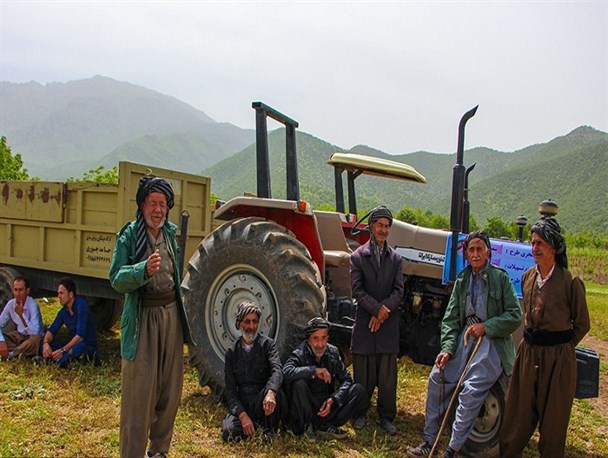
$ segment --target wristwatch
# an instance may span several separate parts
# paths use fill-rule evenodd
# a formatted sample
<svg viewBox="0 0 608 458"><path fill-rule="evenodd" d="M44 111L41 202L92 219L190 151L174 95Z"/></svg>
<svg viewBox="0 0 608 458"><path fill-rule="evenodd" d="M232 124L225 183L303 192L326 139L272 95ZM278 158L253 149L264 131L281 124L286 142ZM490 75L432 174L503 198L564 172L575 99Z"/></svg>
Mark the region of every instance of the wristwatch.
<svg viewBox="0 0 608 458"><path fill-rule="evenodd" d="M62 353L63 354L64 354L68 353L68 349L67 351L65 347L64 347L61 349Z"/></svg>

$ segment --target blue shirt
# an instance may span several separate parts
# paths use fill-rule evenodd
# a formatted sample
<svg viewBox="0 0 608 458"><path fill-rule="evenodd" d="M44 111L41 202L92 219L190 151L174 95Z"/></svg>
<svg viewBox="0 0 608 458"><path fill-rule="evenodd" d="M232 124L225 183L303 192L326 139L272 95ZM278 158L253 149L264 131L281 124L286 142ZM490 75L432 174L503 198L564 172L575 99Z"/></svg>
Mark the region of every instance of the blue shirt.
<svg viewBox="0 0 608 458"><path fill-rule="evenodd" d="M83 339L83 343L88 347L97 347L96 330L91 311L85 299L80 296L76 296L72 308L73 315L70 315L66 306L63 306L59 311L55 319L48 330L54 337L64 324L68 329L72 336L77 335Z"/></svg>

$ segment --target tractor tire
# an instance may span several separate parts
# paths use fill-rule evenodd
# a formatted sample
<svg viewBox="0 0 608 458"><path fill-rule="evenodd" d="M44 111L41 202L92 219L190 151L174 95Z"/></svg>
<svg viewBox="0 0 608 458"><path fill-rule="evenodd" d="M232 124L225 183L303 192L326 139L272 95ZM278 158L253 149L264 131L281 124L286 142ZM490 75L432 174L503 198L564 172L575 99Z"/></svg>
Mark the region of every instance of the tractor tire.
<svg viewBox="0 0 608 458"><path fill-rule="evenodd" d="M110 330L118 320L120 318L123 308L124 302L123 300L119 300L107 298L91 297L87 296L86 299L93 315L96 328L98 333Z"/></svg>
<svg viewBox="0 0 608 458"><path fill-rule="evenodd" d="M499 435L503 420L508 382L508 377L503 374L490 390L484 403L481 408L474 426L467 441L459 452L465 456L484 457L499 457ZM452 425L455 417L455 407L450 411L449 424Z"/></svg>
<svg viewBox="0 0 608 458"><path fill-rule="evenodd" d="M20 275L18 271L10 267L2 266L0 269L0 313L3 311L8 301L14 298L13 287L14 279ZM17 326L10 319L6 326L2 327L2 332L5 333L16 330Z"/></svg>
<svg viewBox="0 0 608 458"><path fill-rule="evenodd" d="M281 358L284 362L291 351L303 338L303 331L309 319L316 316L324 316L325 295L318 268L312 260L306 247L287 229L271 221L253 217L227 222L206 236L189 262L187 273L182 284L186 309L194 343L189 348L189 362L198 370L200 386L210 386L213 396L222 397L224 390L224 362L226 350L233 344L240 334L235 325L234 319L238 305L244 300L253 300L262 310L259 332L275 340Z"/></svg>

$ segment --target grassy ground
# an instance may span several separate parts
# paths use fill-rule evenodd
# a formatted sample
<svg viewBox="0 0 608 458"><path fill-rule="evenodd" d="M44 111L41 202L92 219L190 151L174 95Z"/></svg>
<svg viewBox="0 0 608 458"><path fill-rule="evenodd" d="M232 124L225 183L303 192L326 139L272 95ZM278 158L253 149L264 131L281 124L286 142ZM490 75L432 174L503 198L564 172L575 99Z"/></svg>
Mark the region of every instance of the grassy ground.
<svg viewBox="0 0 608 458"><path fill-rule="evenodd" d="M67 457L118 456L118 441L120 390L119 336L117 329L100 336L103 363L101 367L77 366L62 371L51 365L35 365L31 361L0 362L0 416L2 423L0 430L0 457ZM255 440L236 445L224 445L220 438L220 425L226 409L213 399L208 389L198 386L196 371L187 366L181 407L178 414L171 452L172 457L323 457L385 457L402 456L407 448L419 442L423 426L427 376L430 368L412 363L406 357L400 360L397 425L399 432L395 438L387 438L372 425L357 433L348 425L349 438L343 441L321 440L313 444L285 434L270 446ZM587 289L593 329L582 345L597 349L601 356L602 398L589 400L575 400L568 438L566 456L571 457L608 456L608 416L606 397L608 385L608 285L588 284ZM57 309L57 304L42 305L45 324L49 324ZM538 456L535 437L524 452L526 457ZM369 418L375 418L372 410Z"/></svg>

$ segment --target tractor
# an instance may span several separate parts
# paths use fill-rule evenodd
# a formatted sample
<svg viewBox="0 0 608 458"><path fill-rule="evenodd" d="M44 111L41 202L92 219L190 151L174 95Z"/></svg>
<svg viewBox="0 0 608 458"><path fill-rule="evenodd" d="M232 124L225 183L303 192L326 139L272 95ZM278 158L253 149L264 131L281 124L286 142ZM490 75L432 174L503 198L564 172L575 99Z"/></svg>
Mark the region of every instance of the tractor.
<svg viewBox="0 0 608 458"><path fill-rule="evenodd" d="M257 197L236 197L216 208L215 219L225 222L206 236L190 260L182 286L195 343L189 350L191 364L198 369L200 385L210 387L214 394L221 396L224 386L224 353L239 336L233 321L238 304L245 299L253 300L261 308L260 332L275 339L283 362L303 337L303 329L311 317L325 316L331 323L331 341L339 347L346 361L350 359L349 345L356 303L352 300L349 269L351 253L370 236L362 219L357 221L355 178L364 174L425 184L426 179L412 167L393 161L341 152L333 154L327 163L334 168L337 212L315 211L308 202L300 199L299 190L295 132L299 123L261 102L253 102L256 114ZM469 205L463 205L467 172L462 164L465 124L475 113L476 107L463 116L460 123L458 159L454 169L451 231L431 229L395 220L387 242L402 255L406 294L401 305L400 352L418 363L432 365L439 350L439 326L450 296L452 283L457 272L457 244L460 234L469 230L462 217ZM466 447L470 453L496 447L506 391L506 379L500 379L489 394ZM286 126L286 200L271 198L267 128L268 116ZM349 210L345 211L343 173L346 172Z"/></svg>

